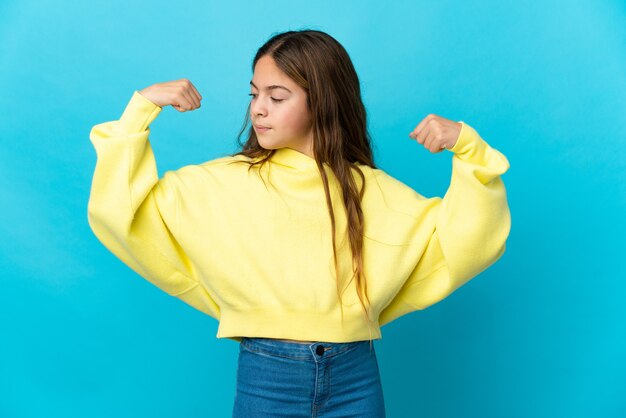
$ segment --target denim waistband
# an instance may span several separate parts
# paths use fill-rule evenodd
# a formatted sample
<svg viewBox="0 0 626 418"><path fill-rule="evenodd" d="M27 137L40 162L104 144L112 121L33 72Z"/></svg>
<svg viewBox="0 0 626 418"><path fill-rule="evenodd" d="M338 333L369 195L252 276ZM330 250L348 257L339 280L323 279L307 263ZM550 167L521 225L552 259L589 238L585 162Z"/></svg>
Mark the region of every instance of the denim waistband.
<svg viewBox="0 0 626 418"><path fill-rule="evenodd" d="M332 357L344 353L361 345L365 345L370 344L370 340L366 340L350 342L327 342L301 343L285 341L281 341L276 339L259 337L242 337L241 343L246 349L260 353L299 360L316 359L323 357Z"/></svg>

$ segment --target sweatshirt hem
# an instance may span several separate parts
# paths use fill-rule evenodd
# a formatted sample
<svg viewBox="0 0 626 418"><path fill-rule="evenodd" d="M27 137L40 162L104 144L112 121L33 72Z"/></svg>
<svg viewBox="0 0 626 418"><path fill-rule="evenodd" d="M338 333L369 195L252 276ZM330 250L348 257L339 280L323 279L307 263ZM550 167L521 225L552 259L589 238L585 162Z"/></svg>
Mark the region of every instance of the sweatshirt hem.
<svg viewBox="0 0 626 418"><path fill-rule="evenodd" d="M360 311L356 311L351 318L349 309L344 310L344 319L342 323L339 311L327 312L314 312L292 311L279 307L242 311L222 309L217 335L217 338L228 338L241 342L241 337L259 337L283 339L293 339L306 341L345 342L361 341L370 339L370 333ZM382 339L378 320L371 322L372 331L371 335L372 339Z"/></svg>

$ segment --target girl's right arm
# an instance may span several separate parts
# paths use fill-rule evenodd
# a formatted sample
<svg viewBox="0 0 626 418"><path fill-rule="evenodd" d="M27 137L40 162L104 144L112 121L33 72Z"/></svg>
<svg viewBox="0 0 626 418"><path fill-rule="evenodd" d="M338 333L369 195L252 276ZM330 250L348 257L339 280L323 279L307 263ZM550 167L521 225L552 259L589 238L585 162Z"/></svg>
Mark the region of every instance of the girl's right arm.
<svg viewBox="0 0 626 418"><path fill-rule="evenodd" d="M93 232L105 247L137 273L167 293L180 299L197 309L217 319L220 315L220 309L214 299L197 279L193 265L178 242L177 196L180 174L176 171L168 171L159 180L155 158L148 137L150 132L149 125L158 116L163 106L172 105L182 112L199 107L200 97L189 81L180 80L155 85L134 93L120 119L95 125L90 132L90 139L97 153L97 160L92 182L88 206L88 222Z"/></svg>

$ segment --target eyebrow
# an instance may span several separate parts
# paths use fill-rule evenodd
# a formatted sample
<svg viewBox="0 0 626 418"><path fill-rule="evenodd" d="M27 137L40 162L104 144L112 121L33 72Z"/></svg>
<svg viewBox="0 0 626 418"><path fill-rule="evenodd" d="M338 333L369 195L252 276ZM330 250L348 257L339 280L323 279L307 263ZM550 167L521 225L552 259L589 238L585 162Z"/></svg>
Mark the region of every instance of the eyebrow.
<svg viewBox="0 0 626 418"><path fill-rule="evenodd" d="M273 89L281 88L289 92L290 93L292 93L291 90L290 90L284 86L280 85L271 85L267 87L266 86L266 91L275 90ZM251 81L250 80L250 85L258 89L258 87Z"/></svg>

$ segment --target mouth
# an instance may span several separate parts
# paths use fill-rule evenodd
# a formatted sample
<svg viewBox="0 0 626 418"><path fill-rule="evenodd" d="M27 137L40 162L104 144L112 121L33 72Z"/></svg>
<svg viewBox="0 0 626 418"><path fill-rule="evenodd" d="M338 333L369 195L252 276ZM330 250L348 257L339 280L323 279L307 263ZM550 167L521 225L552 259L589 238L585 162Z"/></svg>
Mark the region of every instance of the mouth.
<svg viewBox="0 0 626 418"><path fill-rule="evenodd" d="M254 124L255 128L260 129L271 129L271 128L266 126L260 125L255 125Z"/></svg>

